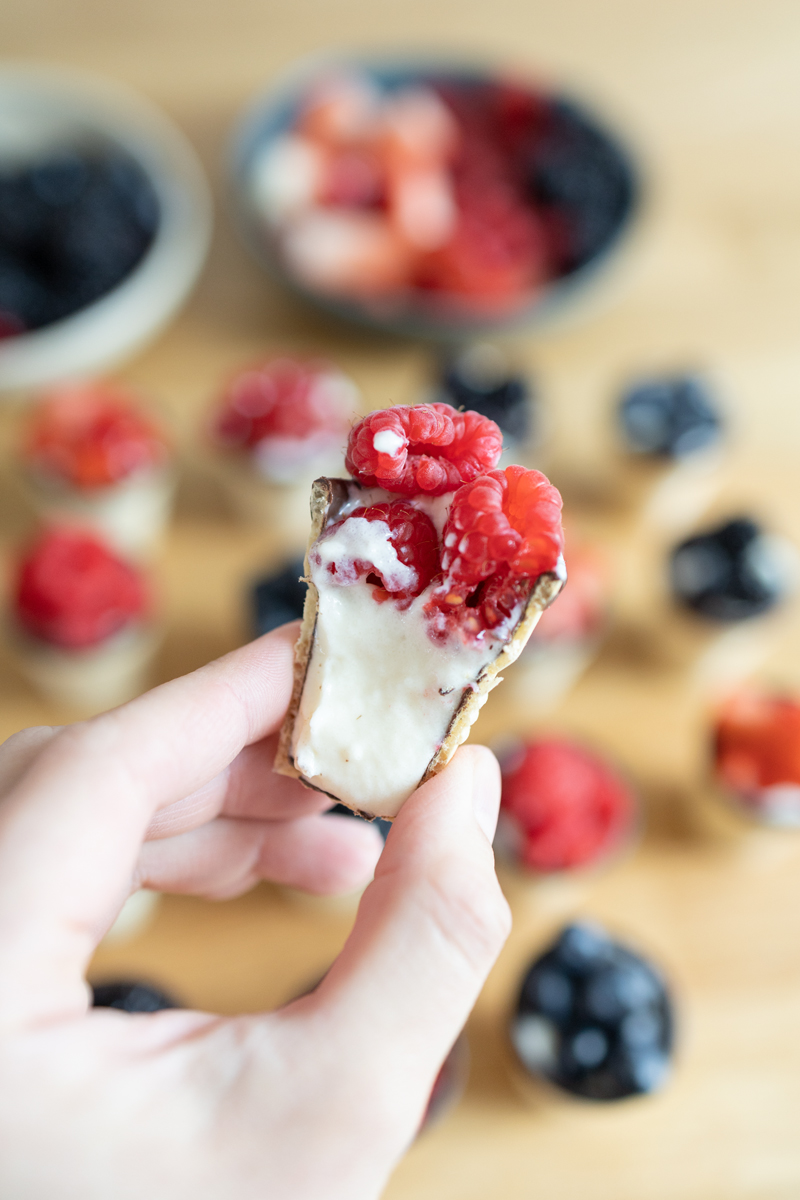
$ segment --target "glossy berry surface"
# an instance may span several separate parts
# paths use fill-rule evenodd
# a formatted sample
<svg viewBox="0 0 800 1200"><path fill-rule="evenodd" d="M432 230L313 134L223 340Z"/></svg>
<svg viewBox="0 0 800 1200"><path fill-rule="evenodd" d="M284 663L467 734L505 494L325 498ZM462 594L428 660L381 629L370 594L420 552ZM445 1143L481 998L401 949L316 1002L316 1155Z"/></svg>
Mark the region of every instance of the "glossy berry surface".
<svg viewBox="0 0 800 1200"><path fill-rule="evenodd" d="M636 799L627 782L606 762L580 745L561 739L539 739L526 744L503 765L501 812L502 837L519 866L538 872L554 872L592 865L617 850L632 833L636 810Z"/></svg>
<svg viewBox="0 0 800 1200"><path fill-rule="evenodd" d="M502 450L502 434L493 422L475 412L460 413L447 404L435 403L415 406L397 406L369 414L354 426L349 438L345 463L348 470L364 486L378 486L402 495L411 496L419 494L440 495L456 489L463 483L475 479L496 465Z"/></svg>
<svg viewBox="0 0 800 1200"><path fill-rule="evenodd" d="M493 421L499 427L506 441L525 442L531 437L533 425L532 416L533 411L530 385L525 377L510 368L503 354L495 346L477 342L444 363L438 387L441 399L458 409L470 409Z"/></svg>
<svg viewBox="0 0 800 1200"><path fill-rule="evenodd" d="M722 432L722 420L712 395L702 380L691 376L670 376L640 381L628 389L621 400L618 412L618 422L623 439L633 453L657 457L680 459L706 449L718 442Z"/></svg>
<svg viewBox="0 0 800 1200"><path fill-rule="evenodd" d="M16 585L15 606L16 617L25 631L51 644L77 650L99 644L147 612L148 599L143 576L135 567L122 559L94 535L71 529L54 529L44 534L21 561Z"/></svg>
<svg viewBox="0 0 800 1200"><path fill-rule="evenodd" d="M302 618L307 585L301 581L305 571L303 557L297 557L276 572L264 576L255 583L252 592L252 605L254 636L260 636L291 621Z"/></svg>
<svg viewBox="0 0 800 1200"><path fill-rule="evenodd" d="M351 563L332 563L329 569L334 575L346 572L345 581L349 583L353 581L349 576L364 577L373 585L373 595L376 600L395 599L410 599L420 594L440 570L438 539L435 527L427 515L406 501L396 500L357 510L345 521L331 527L329 532L333 534L349 521L360 520L384 524L388 529L388 538L402 567L410 568L413 573L412 582L408 583L390 576L386 570L366 559L356 559Z"/></svg>
<svg viewBox="0 0 800 1200"><path fill-rule="evenodd" d="M49 326L94 302L118 285L142 259L154 240L159 220L159 205L153 186L140 164L120 150L63 148L22 168L0 169L0 319L6 335Z"/></svg>
<svg viewBox="0 0 800 1200"><path fill-rule="evenodd" d="M800 703L791 696L758 692L749 688L730 698L717 717L713 732L713 760L715 777L725 790L755 815L772 824L800 826Z"/></svg>
<svg viewBox="0 0 800 1200"><path fill-rule="evenodd" d="M783 597L788 587L790 570L782 544L776 539L769 538L752 519L741 517L684 541L671 553L670 572L674 595L682 603L705 618L722 622L734 622L755 617L772 609Z"/></svg>
<svg viewBox="0 0 800 1200"><path fill-rule="evenodd" d="M519 1061L529 1074L542 1076L571 1094L595 1101L612 1101L660 1089L669 1074L674 1036L673 1005L663 977L652 964L593 924L579 923L567 926L548 950L531 965L524 978L510 1033Z"/></svg>
<svg viewBox="0 0 800 1200"><path fill-rule="evenodd" d="M168 451L164 438L151 421L138 409L136 399L124 389L109 383L91 383L61 387L47 394L32 418L25 447L25 457L36 472L62 481L80 489L103 488L161 464L167 459Z"/></svg>
<svg viewBox="0 0 800 1200"><path fill-rule="evenodd" d="M134 1014L155 1012L179 1007L175 1000L167 993L148 984L128 981L116 981L93 986L93 1007L111 1008Z"/></svg>

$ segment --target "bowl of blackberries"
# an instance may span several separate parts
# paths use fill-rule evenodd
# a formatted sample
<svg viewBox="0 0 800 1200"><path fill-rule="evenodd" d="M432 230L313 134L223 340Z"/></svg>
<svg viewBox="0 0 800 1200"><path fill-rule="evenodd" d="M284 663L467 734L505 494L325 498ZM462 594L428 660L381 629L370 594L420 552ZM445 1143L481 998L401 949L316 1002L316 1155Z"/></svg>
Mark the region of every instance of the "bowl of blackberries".
<svg viewBox="0 0 800 1200"><path fill-rule="evenodd" d="M191 147L169 120L146 102L102 81L49 70L7 68L0 71L0 390L30 387L108 366L142 345L173 315L194 282L204 260L210 233L210 200L202 171Z"/></svg>
<svg viewBox="0 0 800 1200"><path fill-rule="evenodd" d="M639 205L640 185L637 168L624 143L591 110L572 98L484 68L453 64L354 59L305 65L259 100L241 120L231 152L232 193L240 231L253 254L271 274L307 299L344 318L392 332L452 340L538 320L578 290L623 240Z"/></svg>

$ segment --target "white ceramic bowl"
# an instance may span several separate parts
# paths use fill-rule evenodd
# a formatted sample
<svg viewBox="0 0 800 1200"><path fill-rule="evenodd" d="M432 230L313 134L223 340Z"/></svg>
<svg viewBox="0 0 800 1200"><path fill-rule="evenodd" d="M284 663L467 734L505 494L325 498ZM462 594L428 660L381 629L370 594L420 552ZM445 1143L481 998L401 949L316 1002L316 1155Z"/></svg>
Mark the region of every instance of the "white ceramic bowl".
<svg viewBox="0 0 800 1200"><path fill-rule="evenodd" d="M185 299L205 260L211 233L212 209L209 190L200 163L185 137L156 107L112 83L52 68L0 67L0 161L32 145L53 146L86 133L128 153L141 165L149 177L158 199L161 215L154 240L139 263L115 288L89 305L52 325L0 341L0 392L13 391L99 371L134 353L163 327Z"/></svg>

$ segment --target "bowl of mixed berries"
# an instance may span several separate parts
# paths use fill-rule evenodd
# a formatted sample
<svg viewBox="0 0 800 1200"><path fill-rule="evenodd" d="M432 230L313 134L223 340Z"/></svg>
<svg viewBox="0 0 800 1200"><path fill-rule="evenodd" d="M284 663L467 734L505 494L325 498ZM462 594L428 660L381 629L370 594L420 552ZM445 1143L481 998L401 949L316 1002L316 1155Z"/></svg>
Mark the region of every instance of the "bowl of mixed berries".
<svg viewBox="0 0 800 1200"><path fill-rule="evenodd" d="M350 60L303 69L252 106L235 135L231 165L239 226L252 253L274 276L337 315L392 332L452 338L526 322L560 304L608 257L630 225L639 197L638 173L626 148L589 110L572 99L489 70L453 64Z"/></svg>

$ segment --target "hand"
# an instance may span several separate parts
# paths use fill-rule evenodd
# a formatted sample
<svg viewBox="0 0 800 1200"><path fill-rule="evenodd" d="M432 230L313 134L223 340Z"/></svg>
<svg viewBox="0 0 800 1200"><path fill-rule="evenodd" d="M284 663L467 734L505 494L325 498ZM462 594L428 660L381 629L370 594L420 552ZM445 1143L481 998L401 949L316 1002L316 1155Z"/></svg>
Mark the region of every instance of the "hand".
<svg viewBox="0 0 800 1200"><path fill-rule="evenodd" d="M14 736L0 749L0 1190L3 1200L361 1200L379 1196L394 1165L415 1135L438 1069L464 1022L509 930L509 914L494 875L491 841L500 797L497 764L482 747L462 748L449 768L415 792L394 824L343 952L315 991L274 1013L229 1018L177 1009L140 1017L91 1007L84 975L94 950L132 888L141 886L221 897L236 894L263 878L324 890L352 888L370 874L380 849L376 831L347 818L321 814L327 799L271 772L274 738L290 698L294 627L286 627L188 676L163 685L120 709L63 729L30 729Z"/></svg>

